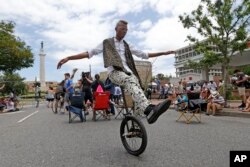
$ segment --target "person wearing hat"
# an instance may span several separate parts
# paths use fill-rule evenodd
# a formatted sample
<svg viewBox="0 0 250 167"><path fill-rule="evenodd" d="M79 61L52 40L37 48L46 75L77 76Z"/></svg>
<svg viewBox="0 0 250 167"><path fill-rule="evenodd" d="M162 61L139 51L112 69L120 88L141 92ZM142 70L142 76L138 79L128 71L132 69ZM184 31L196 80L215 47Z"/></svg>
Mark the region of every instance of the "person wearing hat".
<svg viewBox="0 0 250 167"><path fill-rule="evenodd" d="M224 98L222 98L224 97L220 95L218 91L210 91L211 93L209 97L208 96L209 103L208 101L206 115L210 115L210 110L212 110L212 115L214 115L217 113L215 112L222 109L225 102Z"/></svg>

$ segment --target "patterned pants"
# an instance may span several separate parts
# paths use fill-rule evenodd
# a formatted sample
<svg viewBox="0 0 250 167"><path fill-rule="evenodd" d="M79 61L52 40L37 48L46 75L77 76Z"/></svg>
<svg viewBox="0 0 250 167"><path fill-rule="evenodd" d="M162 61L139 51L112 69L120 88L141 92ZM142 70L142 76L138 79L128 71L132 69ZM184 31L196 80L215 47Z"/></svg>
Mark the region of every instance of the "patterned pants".
<svg viewBox="0 0 250 167"><path fill-rule="evenodd" d="M139 113L143 113L144 111L150 103L146 97L143 91L140 86L139 82L137 78L134 74L128 75L122 71L118 71L114 70L109 75L110 80L115 84L120 85L118 86L123 86L126 91L128 91L132 98L135 104L135 111Z"/></svg>

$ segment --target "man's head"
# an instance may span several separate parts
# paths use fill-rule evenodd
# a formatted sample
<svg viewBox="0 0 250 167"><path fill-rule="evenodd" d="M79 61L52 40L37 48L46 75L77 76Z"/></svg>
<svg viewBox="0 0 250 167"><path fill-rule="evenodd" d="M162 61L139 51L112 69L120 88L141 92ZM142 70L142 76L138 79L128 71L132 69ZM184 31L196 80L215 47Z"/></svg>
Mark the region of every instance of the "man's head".
<svg viewBox="0 0 250 167"><path fill-rule="evenodd" d="M96 74L95 77L96 80L99 80L100 78L99 74Z"/></svg>
<svg viewBox="0 0 250 167"><path fill-rule="evenodd" d="M239 69L235 69L237 70L234 70L234 74L237 74L241 72Z"/></svg>
<svg viewBox="0 0 250 167"><path fill-rule="evenodd" d="M82 78L82 79L87 78L91 77L89 76L90 74L90 72L82 72L81 76Z"/></svg>
<svg viewBox="0 0 250 167"><path fill-rule="evenodd" d="M70 78L70 74L69 73L65 73L65 75L64 73L65 79L69 79Z"/></svg>
<svg viewBox="0 0 250 167"><path fill-rule="evenodd" d="M127 32L128 28L127 26L128 22L124 20L119 20L117 23L115 28L116 32L116 37L118 40L122 40L125 36Z"/></svg>

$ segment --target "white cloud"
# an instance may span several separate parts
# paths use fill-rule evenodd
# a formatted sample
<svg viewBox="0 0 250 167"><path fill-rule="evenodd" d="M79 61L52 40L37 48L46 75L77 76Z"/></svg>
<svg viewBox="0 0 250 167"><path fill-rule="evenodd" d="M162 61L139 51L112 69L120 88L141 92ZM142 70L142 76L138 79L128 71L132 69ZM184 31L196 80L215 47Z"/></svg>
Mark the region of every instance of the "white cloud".
<svg viewBox="0 0 250 167"><path fill-rule="evenodd" d="M148 29L152 27L152 23L151 20L147 19L148 20L144 20L141 24L140 22L139 28L143 30L144 30Z"/></svg>
<svg viewBox="0 0 250 167"><path fill-rule="evenodd" d="M193 1L187 0L146 0L146 2L148 2L152 8L153 9L155 9L155 11L163 15L171 13L172 15L176 17L177 16L184 13L184 12L189 13L194 9L197 7L200 2L200 0L191 0Z"/></svg>
<svg viewBox="0 0 250 167"><path fill-rule="evenodd" d="M37 1L33 0L7 0L0 0L0 19L14 20L17 24L35 29L34 32L27 30L22 32L20 29L17 33L20 37L28 40L28 44L32 46L35 51L39 51L40 41L44 39L45 45L45 49L52 49L47 51L46 60L50 62L51 66L55 66L59 59L69 55L85 51L94 47L106 38L114 35L114 27L118 19L129 19L129 29L128 36L133 39L140 40L137 46L150 51L161 51L173 49L174 50L183 47L187 34L194 33L193 31L185 30L178 20L178 15L190 11L197 6L199 0L194 0L190 1L184 0L129 0L125 3L121 0L110 0L106 1L94 0L76 0L72 1L66 0L41 0ZM68 71L75 67L85 71L89 68L90 63L95 72L104 70L101 56L89 60L75 61L69 62L63 66L62 71ZM169 57L158 57L155 63L158 70L166 71L166 74L175 72L173 65L173 55ZM144 14L152 10L160 15L158 16L144 18ZM135 15L137 19L133 20ZM167 61L167 70L165 70ZM48 76L49 78L53 78L53 76ZM51 74L47 72L47 75Z"/></svg>
<svg viewBox="0 0 250 167"><path fill-rule="evenodd" d="M183 28L182 24L180 22L179 23L177 18L169 18L165 18L159 19L157 23L150 29L146 32L145 39L140 44L151 50L156 50L154 51L161 50L175 50L186 45L185 42L186 37L188 33L192 33L194 34L195 32L191 30L187 30Z"/></svg>

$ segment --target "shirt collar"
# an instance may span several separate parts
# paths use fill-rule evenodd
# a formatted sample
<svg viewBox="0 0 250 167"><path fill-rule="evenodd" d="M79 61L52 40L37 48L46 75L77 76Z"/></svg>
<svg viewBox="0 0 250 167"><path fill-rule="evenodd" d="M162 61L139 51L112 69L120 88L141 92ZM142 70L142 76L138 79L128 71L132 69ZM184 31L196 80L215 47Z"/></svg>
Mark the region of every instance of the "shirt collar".
<svg viewBox="0 0 250 167"><path fill-rule="evenodd" d="M123 42L123 39L120 41L118 39L117 40L115 36L114 38L114 42L120 43L119 42Z"/></svg>

